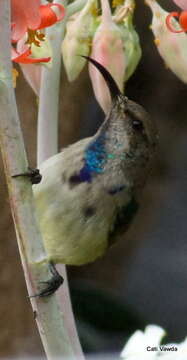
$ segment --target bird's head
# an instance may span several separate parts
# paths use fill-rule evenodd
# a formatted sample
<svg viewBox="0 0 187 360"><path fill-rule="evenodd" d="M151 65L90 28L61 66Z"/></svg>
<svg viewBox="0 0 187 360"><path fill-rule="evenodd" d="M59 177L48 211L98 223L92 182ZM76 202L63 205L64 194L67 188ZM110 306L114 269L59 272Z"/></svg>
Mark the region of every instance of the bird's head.
<svg viewBox="0 0 187 360"><path fill-rule="evenodd" d="M138 184L144 182L146 171L149 167L149 163L155 151L155 147L157 142L157 133L153 122L146 110L140 105L130 100L124 95L120 91L115 81L107 69L95 60L89 57L84 57L96 67L103 76L108 86L111 97L111 108L106 118L115 124L120 123L121 125L121 131L124 136L124 154L126 155L125 168L126 173L133 182Z"/></svg>

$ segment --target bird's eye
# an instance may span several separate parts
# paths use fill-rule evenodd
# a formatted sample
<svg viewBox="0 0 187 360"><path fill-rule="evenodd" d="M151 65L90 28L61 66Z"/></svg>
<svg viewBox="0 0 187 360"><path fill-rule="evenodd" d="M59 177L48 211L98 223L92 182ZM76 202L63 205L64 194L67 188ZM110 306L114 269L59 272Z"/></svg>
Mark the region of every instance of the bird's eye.
<svg viewBox="0 0 187 360"><path fill-rule="evenodd" d="M137 130L138 131L142 131L143 129L143 125L141 121L137 119L134 119L132 122L133 129Z"/></svg>
<svg viewBox="0 0 187 360"><path fill-rule="evenodd" d="M132 125L132 126L135 131L143 131L144 129L144 127L142 121L138 119L134 113L129 109L126 109L125 113L129 116L129 119Z"/></svg>

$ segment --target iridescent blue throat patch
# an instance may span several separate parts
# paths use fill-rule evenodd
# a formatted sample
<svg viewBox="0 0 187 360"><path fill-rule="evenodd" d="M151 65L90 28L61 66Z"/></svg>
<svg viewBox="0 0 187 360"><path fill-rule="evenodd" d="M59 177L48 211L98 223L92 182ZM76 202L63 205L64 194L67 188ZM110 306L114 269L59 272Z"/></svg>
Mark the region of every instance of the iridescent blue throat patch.
<svg viewBox="0 0 187 360"><path fill-rule="evenodd" d="M80 177L80 181L85 182L91 182L92 180L92 173L102 173L104 170L104 166L107 160L107 157L105 147L105 137L104 135L100 135L97 139L88 146L85 152L85 162L83 167L80 171L79 175L78 176Z"/></svg>

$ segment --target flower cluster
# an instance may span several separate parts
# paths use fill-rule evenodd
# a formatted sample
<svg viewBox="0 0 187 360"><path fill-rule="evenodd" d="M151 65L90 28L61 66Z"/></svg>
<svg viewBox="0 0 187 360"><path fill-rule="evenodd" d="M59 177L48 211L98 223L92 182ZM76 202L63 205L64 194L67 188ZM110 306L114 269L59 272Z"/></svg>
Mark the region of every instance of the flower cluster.
<svg viewBox="0 0 187 360"><path fill-rule="evenodd" d="M111 8L109 0L100 0L101 9L96 0L87 0L83 9L72 18L68 20L64 39L62 43L62 54L64 64L69 81L74 81L78 76L82 70L86 62L85 57L78 57L77 54L88 56L96 60L108 70L117 83L120 90L123 92L124 84L134 72L139 62L141 55L141 49L138 35L133 25L133 17L135 5L135 0L113 1ZM109 92L102 75L98 72L96 68L89 64L89 72L95 96L104 112L107 113L111 105L111 100Z"/></svg>
<svg viewBox="0 0 187 360"><path fill-rule="evenodd" d="M12 61L23 64L41 63L45 63L50 61L50 57L40 57L38 58L33 56L32 49L33 44L38 47L40 47L42 42L45 40L45 34L40 31L50 26L63 19L64 15L64 8L61 4L53 3L41 4L40 0L11 0L11 40L13 44L16 44L16 47L12 45ZM18 45L21 40L24 39L24 45L21 52L18 51L19 46Z"/></svg>

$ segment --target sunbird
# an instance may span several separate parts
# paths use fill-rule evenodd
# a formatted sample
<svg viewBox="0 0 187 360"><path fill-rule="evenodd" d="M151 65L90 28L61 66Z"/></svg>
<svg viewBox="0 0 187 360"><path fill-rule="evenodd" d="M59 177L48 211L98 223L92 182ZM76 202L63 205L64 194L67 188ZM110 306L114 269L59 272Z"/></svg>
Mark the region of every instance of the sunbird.
<svg viewBox="0 0 187 360"><path fill-rule="evenodd" d="M43 238L45 248L53 277L47 282L45 288L36 296L46 296L51 294L62 284L62 278L55 269L54 264L59 263L74 265L80 265L92 262L103 255L106 251L127 229L138 209L137 195L144 184L151 166L157 140L157 133L150 117L143 107L123 95L109 72L99 63L90 57L86 57L100 72L103 76L109 89L111 97L111 108L95 135L76 142L42 163L40 169L42 180L38 184L33 186L37 217Z"/></svg>

